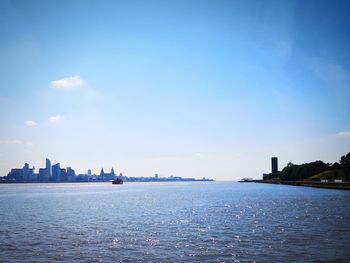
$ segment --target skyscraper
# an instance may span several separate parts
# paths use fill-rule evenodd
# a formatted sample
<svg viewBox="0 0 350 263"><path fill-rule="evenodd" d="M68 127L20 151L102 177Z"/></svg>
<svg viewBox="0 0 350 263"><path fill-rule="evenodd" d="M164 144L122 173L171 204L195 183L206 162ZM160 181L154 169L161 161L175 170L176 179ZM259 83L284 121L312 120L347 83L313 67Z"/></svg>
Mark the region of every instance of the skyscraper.
<svg viewBox="0 0 350 263"><path fill-rule="evenodd" d="M25 181L29 180L29 164L27 163L26 162L23 168L23 178Z"/></svg>
<svg viewBox="0 0 350 263"><path fill-rule="evenodd" d="M58 163L52 166L52 176L54 181L56 182L60 182L61 178L61 174L60 163Z"/></svg>
<svg viewBox="0 0 350 263"><path fill-rule="evenodd" d="M271 164L272 174L276 174L278 171L278 158L276 157L272 157L271 160Z"/></svg>
<svg viewBox="0 0 350 263"><path fill-rule="evenodd" d="M46 175L47 179L50 179L51 175L51 162L47 157L46 160Z"/></svg>

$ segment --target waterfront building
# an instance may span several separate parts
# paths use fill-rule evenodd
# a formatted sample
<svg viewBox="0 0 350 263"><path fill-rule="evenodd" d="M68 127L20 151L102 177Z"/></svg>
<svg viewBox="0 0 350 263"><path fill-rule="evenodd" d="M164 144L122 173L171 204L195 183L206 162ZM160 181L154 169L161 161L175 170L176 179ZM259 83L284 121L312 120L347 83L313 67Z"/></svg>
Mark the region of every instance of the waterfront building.
<svg viewBox="0 0 350 263"><path fill-rule="evenodd" d="M272 157L271 160L271 172L272 174L276 174L278 171L278 158L276 157Z"/></svg>
<svg viewBox="0 0 350 263"><path fill-rule="evenodd" d="M35 168L34 166L33 168L29 169L28 181L35 182L39 181L38 180L38 175L39 174L35 173L34 174Z"/></svg>
<svg viewBox="0 0 350 263"><path fill-rule="evenodd" d="M46 175L48 181L49 180L51 176L51 162L47 157L46 159L46 169L45 167L46 171Z"/></svg>
<svg viewBox="0 0 350 263"><path fill-rule="evenodd" d="M8 179L12 179L16 181L28 181L35 180L36 178L34 174L34 169L36 168L29 168L29 164L27 163L22 167L24 168L15 168L10 171L7 176Z"/></svg>
<svg viewBox="0 0 350 263"><path fill-rule="evenodd" d="M28 179L29 181L29 164L27 163L26 162L23 168L23 180L27 181Z"/></svg>
<svg viewBox="0 0 350 263"><path fill-rule="evenodd" d="M61 174L60 163L58 163L52 166L52 177L53 181L58 182L62 181L61 180Z"/></svg>
<svg viewBox="0 0 350 263"><path fill-rule="evenodd" d="M14 179L16 181L22 181L23 179L23 169L21 168L14 168L8 173L7 178L10 179Z"/></svg>
<svg viewBox="0 0 350 263"><path fill-rule="evenodd" d="M78 182L86 182L91 181L93 180L89 180L88 176L85 174L79 174L75 177L75 181Z"/></svg>
<svg viewBox="0 0 350 263"><path fill-rule="evenodd" d="M105 173L103 168L102 167L100 174L100 180L105 181L110 181L115 179L115 173L113 168L112 168L110 173Z"/></svg>
<svg viewBox="0 0 350 263"><path fill-rule="evenodd" d="M67 167L67 181L72 182L74 182L76 180L76 176L75 172L71 167Z"/></svg>
<svg viewBox="0 0 350 263"><path fill-rule="evenodd" d="M49 181L49 177L47 177L47 169L45 168L39 168L38 179L38 181L43 182L47 182Z"/></svg>
<svg viewBox="0 0 350 263"><path fill-rule="evenodd" d="M27 163L26 162L23 168L23 180L26 181L32 181L36 179L34 173L35 168L33 167L34 168L29 168L29 164Z"/></svg>
<svg viewBox="0 0 350 263"><path fill-rule="evenodd" d="M114 180L115 178L115 173L113 168L113 166L109 175L110 179L108 180Z"/></svg>
<svg viewBox="0 0 350 263"><path fill-rule="evenodd" d="M68 179L67 170L65 168L61 168L60 171L60 180L61 182L65 182L69 180Z"/></svg>

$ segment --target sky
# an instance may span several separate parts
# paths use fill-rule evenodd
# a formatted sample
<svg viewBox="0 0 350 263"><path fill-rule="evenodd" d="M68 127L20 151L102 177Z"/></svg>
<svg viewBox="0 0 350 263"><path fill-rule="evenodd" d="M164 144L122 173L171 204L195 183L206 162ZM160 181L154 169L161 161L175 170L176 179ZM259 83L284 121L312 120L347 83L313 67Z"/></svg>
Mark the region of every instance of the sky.
<svg viewBox="0 0 350 263"><path fill-rule="evenodd" d="M102 166L106 172L113 167L116 172L128 176L174 176L236 180L246 177L261 178L262 173L270 172L271 156L278 156L280 170L289 162L298 164L318 160L333 163L350 150L350 1L258 1L181 1L14 1L0 0L0 175L5 176L11 168L20 167L26 162L37 168L45 166L45 157L53 163L61 162L61 167L71 166L78 173L85 173L89 169L98 174Z"/></svg>

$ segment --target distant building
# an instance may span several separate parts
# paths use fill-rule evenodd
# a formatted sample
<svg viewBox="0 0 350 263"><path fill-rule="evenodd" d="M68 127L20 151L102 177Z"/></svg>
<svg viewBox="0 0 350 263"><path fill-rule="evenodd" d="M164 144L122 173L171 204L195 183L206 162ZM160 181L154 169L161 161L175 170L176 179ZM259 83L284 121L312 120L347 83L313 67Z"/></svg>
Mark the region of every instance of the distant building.
<svg viewBox="0 0 350 263"><path fill-rule="evenodd" d="M8 176L7 174L8 179L14 179L16 181L23 181L23 169L21 168L13 168L15 169L11 169L11 170L8 174Z"/></svg>
<svg viewBox="0 0 350 263"><path fill-rule="evenodd" d="M78 182L86 182L91 181L93 180L89 180L88 176L85 174L79 174L75 177L75 181Z"/></svg>
<svg viewBox="0 0 350 263"><path fill-rule="evenodd" d="M71 167L67 167L67 181L72 182L74 182L76 180L76 176L75 172Z"/></svg>
<svg viewBox="0 0 350 263"><path fill-rule="evenodd" d="M50 179L51 175L51 162L47 157L46 159L46 169L45 167L46 171L46 176L48 180Z"/></svg>
<svg viewBox="0 0 350 263"><path fill-rule="evenodd" d="M23 168L15 168L10 171L7 176L8 179L13 179L16 181L31 181L36 180L36 177L34 173L34 166L33 168L29 168L29 164L27 163L26 162Z"/></svg>
<svg viewBox="0 0 350 263"><path fill-rule="evenodd" d="M45 168L39 168L38 179L38 181L43 182L47 182L49 181L49 177L47 175L47 169Z"/></svg>
<svg viewBox="0 0 350 263"><path fill-rule="evenodd" d="M58 163L52 166L52 175L53 181L58 182L62 181L61 180L61 174L60 163Z"/></svg>
<svg viewBox="0 0 350 263"><path fill-rule="evenodd" d="M115 173L113 168L112 168L110 173L105 173L103 168L102 167L100 174L100 180L105 181L110 181L115 179Z"/></svg>
<svg viewBox="0 0 350 263"><path fill-rule="evenodd" d="M35 168L34 166L33 168L29 169L29 173L28 180L32 182L37 182L38 180L38 175L39 174L35 173L34 174Z"/></svg>
<svg viewBox="0 0 350 263"><path fill-rule="evenodd" d="M65 182L69 180L68 179L67 170L65 168L61 168L60 171L60 180L61 182Z"/></svg>
<svg viewBox="0 0 350 263"><path fill-rule="evenodd" d="M271 172L272 174L276 174L278 171L278 158L276 157L272 157L271 160L271 170L272 168Z"/></svg>
<svg viewBox="0 0 350 263"><path fill-rule="evenodd" d="M23 180L28 181L29 179L29 164L27 163L26 162L23 168Z"/></svg>

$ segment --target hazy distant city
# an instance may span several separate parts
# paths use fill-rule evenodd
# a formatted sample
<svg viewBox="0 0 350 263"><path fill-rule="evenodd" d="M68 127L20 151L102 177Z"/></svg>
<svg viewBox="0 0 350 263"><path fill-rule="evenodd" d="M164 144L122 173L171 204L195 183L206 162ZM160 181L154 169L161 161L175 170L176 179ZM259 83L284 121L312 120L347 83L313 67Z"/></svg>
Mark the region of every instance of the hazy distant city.
<svg viewBox="0 0 350 263"><path fill-rule="evenodd" d="M18 183L22 182L31 183L44 183L53 182L57 183L64 182L107 182L112 181L117 178L119 178L127 182L153 182L186 181L213 181L213 179L206 179L204 176L202 179L188 178L183 178L178 176L160 177L157 173L152 177L131 177L125 176L120 172L118 176L115 172L113 167L109 173L102 168L99 174L92 173L92 169L88 169L86 174L76 174L74 169L70 167L65 168L61 168L60 163L52 165L50 160L46 157L46 164L45 168L40 168L36 174L35 167L30 168L28 163L24 164L23 168L14 168L9 172L7 176L0 177L0 183Z"/></svg>

